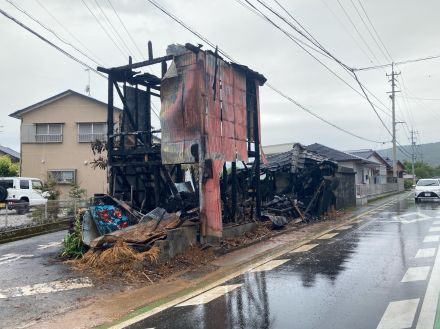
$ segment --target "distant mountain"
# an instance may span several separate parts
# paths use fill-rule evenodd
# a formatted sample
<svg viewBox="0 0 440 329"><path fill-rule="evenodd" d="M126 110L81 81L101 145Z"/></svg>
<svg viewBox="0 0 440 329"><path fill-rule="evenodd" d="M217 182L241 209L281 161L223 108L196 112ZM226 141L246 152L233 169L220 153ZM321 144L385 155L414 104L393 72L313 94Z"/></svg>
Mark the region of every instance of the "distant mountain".
<svg viewBox="0 0 440 329"><path fill-rule="evenodd" d="M416 145L416 161L419 161L423 159L423 161L433 166L440 166L440 142L435 143L431 143ZM398 149L397 150L397 157L399 161L407 160L411 160L411 157ZM376 151L382 156L392 158L392 148ZM410 154L412 153L412 149L410 145L403 145L402 148Z"/></svg>

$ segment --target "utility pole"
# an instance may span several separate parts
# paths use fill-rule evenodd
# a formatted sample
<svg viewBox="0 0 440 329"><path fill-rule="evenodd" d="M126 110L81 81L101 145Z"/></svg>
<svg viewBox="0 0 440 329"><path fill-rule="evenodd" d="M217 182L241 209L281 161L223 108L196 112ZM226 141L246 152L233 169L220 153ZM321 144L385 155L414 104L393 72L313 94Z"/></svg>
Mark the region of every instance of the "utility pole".
<svg viewBox="0 0 440 329"><path fill-rule="evenodd" d="M414 166L416 154L415 156L415 148L416 144L415 137L416 131L412 130L410 132L411 136L411 140L412 154L412 169L413 185L415 185L415 171Z"/></svg>
<svg viewBox="0 0 440 329"><path fill-rule="evenodd" d="M387 74L385 75L392 78L388 81L391 82L392 91L387 93L391 93L390 97L392 101L392 141L393 147L392 146L393 153L393 177L397 177L397 155L396 134L396 126L395 103L395 93L401 91L396 91L395 86L396 88L396 76L400 75L400 73L395 72L394 69L394 63L392 63L392 70L391 74Z"/></svg>

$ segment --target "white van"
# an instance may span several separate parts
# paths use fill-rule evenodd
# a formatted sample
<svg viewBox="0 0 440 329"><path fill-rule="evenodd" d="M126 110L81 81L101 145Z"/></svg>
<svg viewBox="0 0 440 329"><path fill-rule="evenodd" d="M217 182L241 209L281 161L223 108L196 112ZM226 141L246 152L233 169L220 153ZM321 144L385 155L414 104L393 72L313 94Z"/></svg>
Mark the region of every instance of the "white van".
<svg viewBox="0 0 440 329"><path fill-rule="evenodd" d="M47 203L47 193L42 192L43 184L41 180L37 178L21 177L0 177L0 203L6 203L9 210L10 209L15 209L19 212L27 212L30 206L45 204Z"/></svg>

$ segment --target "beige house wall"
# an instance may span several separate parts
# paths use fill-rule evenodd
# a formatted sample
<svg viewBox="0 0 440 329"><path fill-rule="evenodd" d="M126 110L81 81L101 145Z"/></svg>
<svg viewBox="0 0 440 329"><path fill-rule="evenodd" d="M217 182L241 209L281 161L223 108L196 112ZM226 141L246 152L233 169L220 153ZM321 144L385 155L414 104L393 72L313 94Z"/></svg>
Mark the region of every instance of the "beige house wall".
<svg viewBox="0 0 440 329"><path fill-rule="evenodd" d="M76 183L87 191L87 195L91 196L95 193L106 193L107 188L106 177L106 170L94 169L90 166L93 156L90 143L78 143L78 123L98 123L107 121L107 106L76 95L69 95L51 103L24 114L22 118L22 124L51 123L63 123L63 139L61 143L21 143L21 176L36 177L47 181L48 170L76 170ZM58 184L62 197L66 197L70 187L70 185Z"/></svg>

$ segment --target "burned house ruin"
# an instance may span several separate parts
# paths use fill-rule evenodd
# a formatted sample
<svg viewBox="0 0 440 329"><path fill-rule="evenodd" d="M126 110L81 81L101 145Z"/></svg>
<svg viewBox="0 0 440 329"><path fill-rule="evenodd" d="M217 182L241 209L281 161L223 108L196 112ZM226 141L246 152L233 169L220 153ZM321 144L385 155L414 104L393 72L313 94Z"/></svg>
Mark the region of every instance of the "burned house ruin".
<svg viewBox="0 0 440 329"><path fill-rule="evenodd" d="M185 211L199 206L201 225L201 236L205 239L222 237L222 220L234 221L238 214L237 210L244 197L250 196L257 218L261 215L260 179L260 129L258 89L266 80L263 76L245 66L226 62L216 53L188 44L184 46L173 45L168 48L166 56L154 58L151 43L149 43L149 60L108 69L97 68L108 75L108 181L110 194L121 200L129 202L133 208L143 212L162 207L170 211ZM160 97L161 103L160 120L162 129L154 130L151 125L151 97ZM114 128L113 117L114 89L123 104L124 109L119 127ZM161 64L162 78L135 70L156 64ZM246 178L238 177L237 161L245 168ZM161 133L161 144L153 143L153 135ZM184 183L185 172L190 174L192 184ZM222 215L221 199L227 214ZM252 164L248 165L249 159L253 159ZM230 194L227 200L226 189ZM240 193L244 188L246 193Z"/></svg>
<svg viewBox="0 0 440 329"><path fill-rule="evenodd" d="M225 61L219 54L190 44L169 46L165 56L154 57L151 43L148 44L149 59L135 64L130 59L128 65L118 67L97 69L108 75L108 112L107 147L108 191L111 196L127 203L137 211L144 214L159 207L171 212L179 212L183 215L196 211L201 223L199 235L201 242L218 241L225 225L278 216L300 217L305 220L321 215L336 205L333 192L337 187L336 164L295 144L291 152L266 159L261 149L261 142L259 88L267 81L264 76L246 66ZM151 124L153 96L160 98L160 129L153 128ZM113 120L115 96L124 104L119 126L115 127ZM151 65L161 65L161 78L146 72Z"/></svg>

